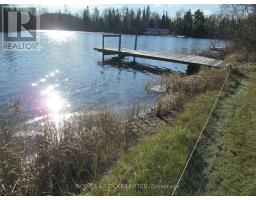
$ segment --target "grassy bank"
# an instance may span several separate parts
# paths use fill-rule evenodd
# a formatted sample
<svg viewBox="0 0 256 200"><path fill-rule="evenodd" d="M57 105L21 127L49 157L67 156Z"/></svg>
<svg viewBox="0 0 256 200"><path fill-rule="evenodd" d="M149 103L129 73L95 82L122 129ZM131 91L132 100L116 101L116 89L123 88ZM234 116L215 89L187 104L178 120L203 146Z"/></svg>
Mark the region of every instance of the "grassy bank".
<svg viewBox="0 0 256 200"><path fill-rule="evenodd" d="M256 107L255 103L256 95L256 64L244 64L238 66L236 70L245 75L245 79L241 83L236 93L232 94L221 102L217 110L211 125L207 129L207 135L204 139L199 147L198 155L204 163L200 173L203 178L199 179L198 185L202 185L193 191L184 190L183 192L188 192L189 194L212 195L256 195L256 188L255 184L256 178L256 145L256 136L255 132L256 128ZM195 164L190 170L195 168ZM190 182L189 180L186 185Z"/></svg>
<svg viewBox="0 0 256 200"><path fill-rule="evenodd" d="M212 108L214 102L227 74L227 70L202 69L198 74L190 76L176 76L171 75L163 79L162 83L168 91L167 95L163 96L158 103L156 110L156 115L161 118L172 115L174 117L169 120L169 124L163 127L152 136L144 138L126 154L124 154L115 166L105 175L101 181L96 184L87 185L83 194L110 195L170 195L181 173L186 161L201 130ZM231 84L230 79L226 86L225 89Z"/></svg>
<svg viewBox="0 0 256 200"><path fill-rule="evenodd" d="M107 175L96 185L92 189L89 194L106 195L169 195L172 193L173 187L176 183L183 168L187 158L199 134L217 96L218 92L207 92L199 96L193 102L186 106L185 111L178 115L176 119L172 123L173 125L169 128L165 128L163 129L153 136L141 140L138 145L131 149L128 154L124 155Z"/></svg>
<svg viewBox="0 0 256 200"><path fill-rule="evenodd" d="M216 109L205 130L204 135L199 144L185 173L178 189L176 195L255 195L256 165L255 154L256 150L255 146L256 138L255 132L256 128L255 122L256 116L255 97L256 99L256 64L239 64L231 75L233 81L229 82L229 88L221 97ZM184 111L177 115L170 125L162 129L154 135L143 139L126 154L124 154L114 167L96 184L85 187L83 194L98 195L170 195L181 173L186 161L208 115L218 92L216 91L209 91L198 95L194 100L185 106Z"/></svg>

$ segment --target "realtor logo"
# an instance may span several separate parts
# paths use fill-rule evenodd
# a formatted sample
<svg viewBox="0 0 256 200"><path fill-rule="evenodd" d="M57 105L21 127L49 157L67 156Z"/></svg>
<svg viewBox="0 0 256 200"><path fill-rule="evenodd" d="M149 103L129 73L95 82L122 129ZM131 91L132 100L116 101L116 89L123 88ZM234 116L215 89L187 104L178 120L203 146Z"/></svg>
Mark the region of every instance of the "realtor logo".
<svg viewBox="0 0 256 200"><path fill-rule="evenodd" d="M2 20L2 29L4 33L3 36L2 51L32 51L40 49L39 37L37 34L36 30L38 30L40 26L39 21L38 9L34 7L22 7L14 8L10 6L4 6L2 11L3 15Z"/></svg>

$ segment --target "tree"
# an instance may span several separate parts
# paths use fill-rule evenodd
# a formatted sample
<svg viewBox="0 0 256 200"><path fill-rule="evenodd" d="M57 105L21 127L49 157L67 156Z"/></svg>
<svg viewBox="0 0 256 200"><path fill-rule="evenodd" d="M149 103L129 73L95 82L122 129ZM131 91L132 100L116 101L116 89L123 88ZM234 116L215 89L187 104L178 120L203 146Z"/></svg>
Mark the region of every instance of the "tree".
<svg viewBox="0 0 256 200"><path fill-rule="evenodd" d="M87 6L83 13L83 20L84 28L85 30L89 30L90 28L90 20L91 22L89 7Z"/></svg>
<svg viewBox="0 0 256 200"><path fill-rule="evenodd" d="M189 36L193 35L192 34L192 32L193 18L190 10L189 10L185 13L184 18L183 26L184 34L184 35Z"/></svg>
<svg viewBox="0 0 256 200"><path fill-rule="evenodd" d="M205 16L202 10L197 10L192 15L191 10L181 10L176 13L176 17L172 18L169 17L167 12L165 11L160 15L156 12L151 12L149 5L141 9L134 10L124 6L122 9L107 8L101 12L96 8L94 8L91 14L88 6L82 11L82 16L77 15L72 15L69 11L67 6L65 4L65 11L53 13L49 13L47 12L41 13L41 28L46 29L51 29L62 28L71 30L104 31L122 33L134 33L139 34L144 32L146 28L150 27L155 28L165 28L170 30L174 34L198 37L206 37L217 38L224 37L229 38L234 37L234 42L238 45L240 42L237 36L241 31L246 29L241 24L247 20L246 22L250 23L251 30L254 30L253 25L254 20L256 17L256 10L255 6L245 5L247 6L225 6L225 14L217 15ZM233 30L236 29L234 33L230 34L231 30Z"/></svg>
<svg viewBox="0 0 256 200"><path fill-rule="evenodd" d="M142 13L141 14L141 10L140 8L137 10L135 22L135 26L136 30L135 29L136 34L141 33L142 33L145 28L146 28L144 23L145 22L141 21L141 17Z"/></svg>
<svg viewBox="0 0 256 200"><path fill-rule="evenodd" d="M193 36L198 37L202 37L204 36L206 32L205 31L205 21L204 12L201 10L199 9L195 11L194 14L193 32Z"/></svg>
<svg viewBox="0 0 256 200"><path fill-rule="evenodd" d="M174 24L174 30L175 34L183 35L184 34L183 23L183 17L182 19L183 11L181 10L177 12L176 11L176 16Z"/></svg>
<svg viewBox="0 0 256 200"><path fill-rule="evenodd" d="M234 5L226 5L222 6L221 11L222 9L222 13L225 17L230 22L226 24L226 28L224 33L225 37L231 41L234 47L240 49L244 49L249 52L256 54L256 36L255 38L256 30L256 6L253 4L248 5L248 4L238 4Z"/></svg>

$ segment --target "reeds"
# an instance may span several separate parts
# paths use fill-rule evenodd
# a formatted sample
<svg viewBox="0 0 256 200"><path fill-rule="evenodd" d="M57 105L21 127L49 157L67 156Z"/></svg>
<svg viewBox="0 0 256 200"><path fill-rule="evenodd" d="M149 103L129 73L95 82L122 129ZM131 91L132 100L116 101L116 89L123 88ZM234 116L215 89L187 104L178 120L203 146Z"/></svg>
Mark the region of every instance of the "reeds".
<svg viewBox="0 0 256 200"><path fill-rule="evenodd" d="M134 128L132 123L139 115L140 107L139 103L133 105L126 115L127 120L124 121L121 116L103 108L97 112L91 112L87 110L82 110L80 114L75 115L57 125L45 119L44 123L37 123L29 127L25 123L19 124L21 118L18 104L14 104L0 114L0 195L70 195L80 193L83 185L93 182L99 179L117 159L122 153L127 151L128 147L135 143L139 137ZM225 69L215 70L200 70L198 74L189 76L175 75L166 76L161 83L168 92L157 102L156 113L158 117L170 116L174 112L178 112L183 109L185 103L197 95L209 90L219 90L223 82L227 72Z"/></svg>
<svg viewBox="0 0 256 200"><path fill-rule="evenodd" d="M204 92L209 91L220 90L223 83L227 74L227 68L221 69L201 69L199 73L194 75L189 76L179 75L171 75L167 76L162 79L161 84L168 90L167 94L163 97L161 97L157 103L156 110L156 115L161 118L169 115L178 111L182 110L185 103L192 99L194 97Z"/></svg>
<svg viewBox="0 0 256 200"><path fill-rule="evenodd" d="M33 126L33 130L23 127L22 133L17 134L15 126L3 119L10 121L9 115L6 119L2 113L1 122L1 142L0 151L1 155L0 162L0 195L67 195L79 193L81 185L95 179L106 170L109 165L116 160L118 155L128 147L132 141L133 136L131 136L132 132L127 124L121 122L118 116L110 112L105 108L96 113L88 113L88 111L82 111L80 115L76 115L57 126L47 121L43 125L37 124ZM17 116L14 112L12 116Z"/></svg>

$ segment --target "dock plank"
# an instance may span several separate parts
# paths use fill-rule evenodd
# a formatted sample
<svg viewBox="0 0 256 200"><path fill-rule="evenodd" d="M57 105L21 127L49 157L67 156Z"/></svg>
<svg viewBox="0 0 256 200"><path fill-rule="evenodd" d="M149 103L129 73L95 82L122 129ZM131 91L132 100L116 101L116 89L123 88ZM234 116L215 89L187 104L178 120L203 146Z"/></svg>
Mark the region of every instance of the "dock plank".
<svg viewBox="0 0 256 200"><path fill-rule="evenodd" d="M165 61L178 63L187 64L195 64L208 66L215 67L222 67L224 63L222 60L219 60L205 57L201 56L182 54L164 54L159 52L155 52L142 50L136 50L121 48L120 51L116 48L94 48L95 51L101 52L107 55L115 55L115 54L123 56L127 56L145 58L149 59Z"/></svg>

